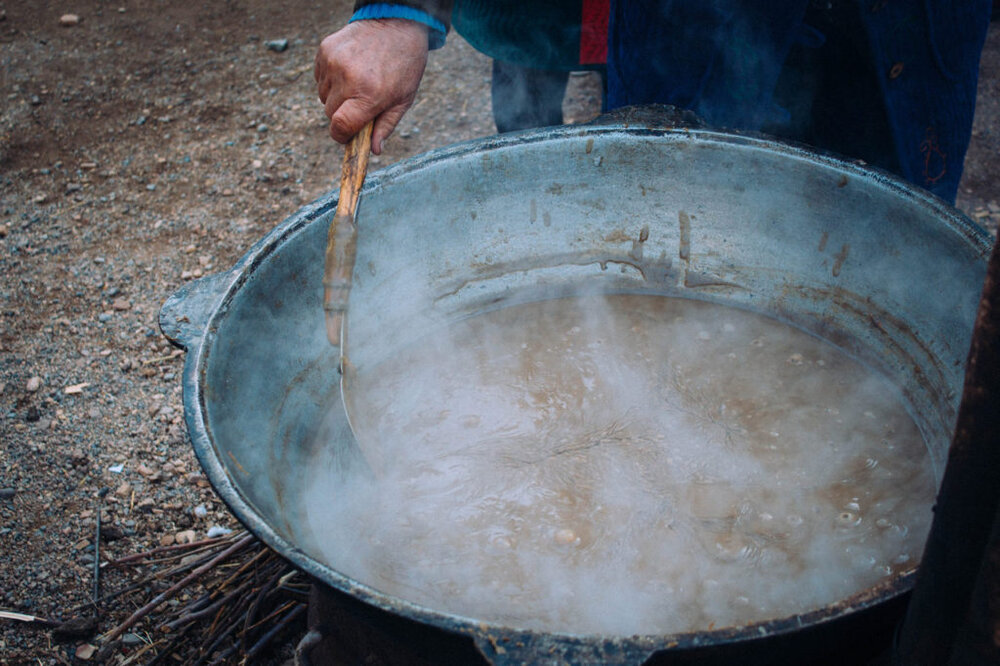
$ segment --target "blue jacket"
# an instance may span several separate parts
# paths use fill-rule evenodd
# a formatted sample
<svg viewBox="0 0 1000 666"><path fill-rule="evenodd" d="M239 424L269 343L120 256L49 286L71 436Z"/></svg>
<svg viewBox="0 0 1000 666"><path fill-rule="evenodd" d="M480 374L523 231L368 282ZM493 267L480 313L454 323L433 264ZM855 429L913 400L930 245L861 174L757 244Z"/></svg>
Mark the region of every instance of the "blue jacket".
<svg viewBox="0 0 1000 666"><path fill-rule="evenodd" d="M663 103L692 109L713 126L759 131L779 113L772 96L792 45L824 39L803 21L811 0L610 0L607 67L607 109L634 104ZM862 31L875 81L875 100L848 95L838 102L846 112L864 105L886 115L893 168L906 179L954 203L971 132L980 56L990 18L992 0L819 0L843 7ZM406 11L426 6L443 38L449 16L461 34L486 55L526 66L553 69L577 69L573 62L578 52L580 0L542 0L533 3L510 0L454 0L454 8L448 0L405 0ZM370 16L393 15L393 4L359 0L358 7L373 12ZM849 91L853 68L844 66L844 88ZM850 134L859 130L847 123L835 130ZM855 122L864 122L865 113L854 113Z"/></svg>
<svg viewBox="0 0 1000 666"><path fill-rule="evenodd" d="M712 125L756 131L767 124L776 111L771 97L792 44L823 38L802 23L810 0L621 0L612 0L609 33L608 74L608 108L656 101L692 109ZM897 169L904 178L954 203L971 132L980 56L990 18L991 0L833 0L847 5L854 23L864 29L881 105L885 110ZM844 98L843 106L871 103L867 100ZM845 65L843 77L858 75Z"/></svg>

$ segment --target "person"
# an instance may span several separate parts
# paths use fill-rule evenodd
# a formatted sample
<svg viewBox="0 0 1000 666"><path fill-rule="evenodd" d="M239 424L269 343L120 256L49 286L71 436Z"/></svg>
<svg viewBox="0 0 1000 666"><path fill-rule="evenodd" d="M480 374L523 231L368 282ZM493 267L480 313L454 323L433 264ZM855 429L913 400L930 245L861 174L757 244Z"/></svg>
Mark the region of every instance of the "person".
<svg viewBox="0 0 1000 666"><path fill-rule="evenodd" d="M886 0L665 0L609 0L606 43L607 109L636 104L664 103L692 110L712 126L739 130L762 131L858 158L892 171L948 201L954 202L971 133L980 55L990 18L991 0L926 0L921 3ZM482 0L418 0L378 3L360 0L350 24L323 40L317 53L315 71L319 94L330 122L330 137L344 144L368 121L375 118L373 149L376 154L413 101L430 50L442 45L453 19ZM520 26L534 26L531 8L545 3L502 4L506 13L481 13L480 25L506 20ZM528 33L508 32L508 41L516 45Z"/></svg>

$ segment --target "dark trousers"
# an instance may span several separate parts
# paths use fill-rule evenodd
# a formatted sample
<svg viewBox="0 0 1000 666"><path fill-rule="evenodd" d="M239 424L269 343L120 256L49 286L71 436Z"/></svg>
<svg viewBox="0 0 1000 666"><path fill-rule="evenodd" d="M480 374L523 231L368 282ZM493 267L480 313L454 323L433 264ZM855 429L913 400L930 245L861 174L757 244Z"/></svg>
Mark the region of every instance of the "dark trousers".
<svg viewBox="0 0 1000 666"><path fill-rule="evenodd" d="M562 106L570 72L528 68L494 59L492 75L491 92L493 115L499 133L563 124Z"/></svg>

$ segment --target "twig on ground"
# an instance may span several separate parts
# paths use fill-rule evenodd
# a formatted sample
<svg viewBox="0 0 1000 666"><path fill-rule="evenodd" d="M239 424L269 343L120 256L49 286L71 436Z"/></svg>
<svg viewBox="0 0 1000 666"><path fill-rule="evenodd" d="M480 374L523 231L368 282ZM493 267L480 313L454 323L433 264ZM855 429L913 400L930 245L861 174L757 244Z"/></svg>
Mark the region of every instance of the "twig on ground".
<svg viewBox="0 0 1000 666"><path fill-rule="evenodd" d="M183 579L166 590L135 612L127 619L103 637L104 642L108 642L117 638L126 630L165 601L169 599L181 589L203 574L211 568L254 540L253 536L248 534L238 541L224 550L208 562L194 570Z"/></svg>

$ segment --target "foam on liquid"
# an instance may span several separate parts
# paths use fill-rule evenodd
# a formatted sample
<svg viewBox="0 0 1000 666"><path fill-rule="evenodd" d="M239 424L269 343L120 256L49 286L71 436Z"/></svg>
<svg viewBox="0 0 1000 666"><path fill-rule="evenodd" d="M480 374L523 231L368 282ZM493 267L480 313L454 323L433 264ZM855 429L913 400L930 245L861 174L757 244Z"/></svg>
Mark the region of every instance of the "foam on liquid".
<svg viewBox="0 0 1000 666"><path fill-rule="evenodd" d="M365 475L345 480L329 469L314 469L304 508L316 549L330 566L379 590L434 609L519 628L573 633L656 634L736 626L806 612L846 598L916 566L929 525L935 488L924 443L892 387L835 348L796 329L754 314L689 300L623 295L553 300L508 308L460 322L445 335L423 340L358 379L351 393L363 410L353 415L357 436L380 451L378 480Z"/></svg>

